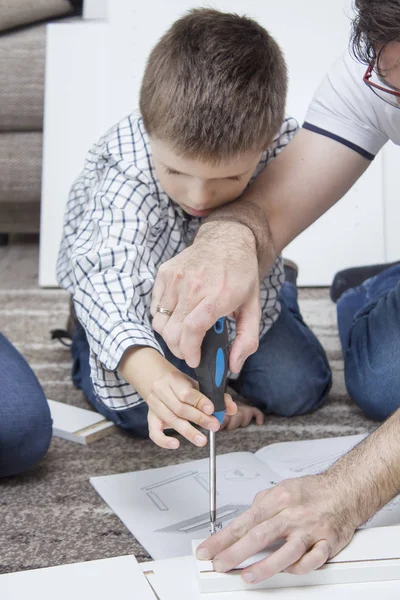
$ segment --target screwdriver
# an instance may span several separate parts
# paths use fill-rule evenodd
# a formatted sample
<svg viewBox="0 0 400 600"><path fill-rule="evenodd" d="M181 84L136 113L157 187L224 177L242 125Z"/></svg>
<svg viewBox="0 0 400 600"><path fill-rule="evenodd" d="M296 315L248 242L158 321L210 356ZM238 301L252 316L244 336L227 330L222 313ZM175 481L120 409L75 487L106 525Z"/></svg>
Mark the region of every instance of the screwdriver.
<svg viewBox="0 0 400 600"><path fill-rule="evenodd" d="M228 335L227 322L225 317L220 317L215 323L207 332L203 340L201 350L201 360L199 366L195 369L196 375L199 385L200 392L207 397L213 402L215 412L213 414L222 425L224 419L225 411L225 405L224 396L228 371L229 353L229 339ZM209 431L209 438L210 455L209 462L209 482L210 504L210 531L212 535L222 526L216 522L217 513L216 502L217 489L216 491L216 447L215 432Z"/></svg>

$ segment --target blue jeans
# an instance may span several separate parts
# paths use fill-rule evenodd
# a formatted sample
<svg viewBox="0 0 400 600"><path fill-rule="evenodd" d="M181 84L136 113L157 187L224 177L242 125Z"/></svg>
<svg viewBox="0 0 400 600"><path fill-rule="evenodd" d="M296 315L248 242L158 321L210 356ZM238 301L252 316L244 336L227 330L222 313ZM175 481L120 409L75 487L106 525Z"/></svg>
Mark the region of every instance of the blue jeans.
<svg viewBox="0 0 400 600"><path fill-rule="evenodd" d="M383 420L394 412L400 405L400 265L396 264L366 281L358 287L350 289L343 293L337 304L338 327L344 356L346 386L350 395L367 416L375 420Z"/></svg>
<svg viewBox="0 0 400 600"><path fill-rule="evenodd" d="M302 320L297 301L297 288L286 281L282 288L280 297L282 309L279 318L267 333L261 338L258 350L246 360L238 380L230 382L231 386L251 404L256 406L266 413L284 416L293 416L308 413L319 407L331 386L331 372L324 350L315 336ZM96 398L90 378L89 357L89 348L84 329L79 325L74 336L72 347L74 384L83 390L90 403L102 414L120 426L142 436L148 436L147 417L147 405L143 404L136 407L117 411L109 409ZM168 360L183 372L195 379L195 372L182 360L178 359L171 353L162 339L156 334Z"/></svg>
<svg viewBox="0 0 400 600"><path fill-rule="evenodd" d="M0 333L0 477L14 475L24 472L39 462L47 452L52 436L52 422L49 407L43 391L36 377L25 360L16 349L4 336Z"/></svg>

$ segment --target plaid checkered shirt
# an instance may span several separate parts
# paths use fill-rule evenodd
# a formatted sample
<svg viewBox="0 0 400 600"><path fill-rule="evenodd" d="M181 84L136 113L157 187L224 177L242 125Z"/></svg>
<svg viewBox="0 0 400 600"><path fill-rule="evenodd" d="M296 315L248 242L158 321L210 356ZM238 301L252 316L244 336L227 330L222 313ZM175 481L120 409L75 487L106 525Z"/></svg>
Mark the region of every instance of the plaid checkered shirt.
<svg viewBox="0 0 400 600"><path fill-rule="evenodd" d="M118 410L132 407L144 401L135 390L118 372L118 365L125 351L132 346L148 346L162 352L152 329L150 309L152 291L158 267L185 249L193 240L202 220L187 214L166 195L156 176L148 138L140 116L132 114L110 129L90 151L81 174L72 186L66 209L63 235L57 265L58 284L73 294L75 311L86 332L90 348L90 362L92 383L98 399L111 409ZM260 284L261 311L260 337L264 335L278 317L280 310L279 291L284 279L282 260L279 256L268 276ZM250 183L287 144L299 127L293 118L287 118L269 148L263 154ZM228 319L230 340L235 338L235 321Z"/></svg>

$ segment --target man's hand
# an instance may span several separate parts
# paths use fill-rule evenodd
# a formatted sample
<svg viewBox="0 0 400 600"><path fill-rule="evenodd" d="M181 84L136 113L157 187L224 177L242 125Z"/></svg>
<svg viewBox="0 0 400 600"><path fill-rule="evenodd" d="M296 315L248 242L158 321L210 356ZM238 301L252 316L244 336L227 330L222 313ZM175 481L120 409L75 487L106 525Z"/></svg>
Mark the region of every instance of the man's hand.
<svg viewBox="0 0 400 600"><path fill-rule="evenodd" d="M236 319L237 335L230 352L230 369L234 372L239 372L246 358L258 349L260 313L259 282L259 273L254 236L249 228L241 224L229 222L213 222L202 226L192 246L187 249L160 267L153 291L151 310L153 317L153 327L163 338L174 355L185 360L190 367L195 368L199 365L201 344L206 332L220 317L234 314ZM174 313L170 317L156 311L158 306L165 308Z"/></svg>
<svg viewBox="0 0 400 600"><path fill-rule="evenodd" d="M197 551L197 558L206 560L214 559L214 570L224 572L237 566L275 541L283 539L286 543L265 559L243 570L242 576L246 581L256 583L283 571L295 574L303 574L318 568L347 545L357 527L364 523L400 492L400 408L385 423L339 460L323 474L304 477L283 481L272 488L257 495L250 509L233 521L223 530L200 545Z"/></svg>
<svg viewBox="0 0 400 600"><path fill-rule="evenodd" d="M352 537L358 524L356 510L352 509L352 502L346 503L350 499L328 472L321 475L310 476L283 481L272 488L257 494L251 508L231 523L223 530L199 546L196 553L199 559L214 559L214 569L219 572L226 572L237 566L245 560L280 539L287 540L285 544L265 559L243 570L242 576L248 583L257 583L282 571L297 574L304 574L319 567L345 547Z"/></svg>

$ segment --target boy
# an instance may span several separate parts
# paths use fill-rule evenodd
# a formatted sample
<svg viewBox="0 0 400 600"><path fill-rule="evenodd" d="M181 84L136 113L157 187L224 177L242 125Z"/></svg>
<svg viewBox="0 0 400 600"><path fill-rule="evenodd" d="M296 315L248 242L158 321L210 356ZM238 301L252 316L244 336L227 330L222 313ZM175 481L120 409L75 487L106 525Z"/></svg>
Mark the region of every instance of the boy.
<svg viewBox="0 0 400 600"><path fill-rule="evenodd" d="M212 210L239 197L247 186L293 137L297 126L292 119L283 120L286 92L286 66L279 47L263 28L250 19L209 9L197 9L175 22L154 48L149 58L141 87L139 116L130 115L108 132L90 152L83 172L74 184L68 202L63 239L58 262L58 281L72 293L78 322L74 330L72 352L74 359L73 379L96 409L122 427L152 438L155 443L166 448L178 448L178 440L164 434L164 429L173 428L199 447L206 444L207 438L190 423L215 431L219 428L210 400L199 393L193 380L194 372L181 360L173 355L151 325L150 306L155 274L160 265L186 248L192 241L201 222ZM330 384L329 367L316 399L294 390L279 403L268 397L268 372L265 340L280 311L278 294L284 278L280 257L258 291L261 303L260 348L248 361L235 384L252 406L240 407L239 421L234 416L237 409L230 396L226 395L227 413L235 425L246 425L254 416L260 424L263 420L260 410L282 414L300 414L317 407ZM229 319L230 339L235 337L235 322ZM168 313L168 307L159 307L160 312Z"/></svg>

